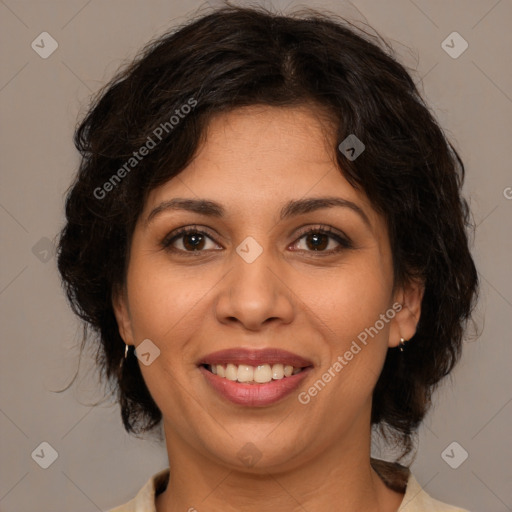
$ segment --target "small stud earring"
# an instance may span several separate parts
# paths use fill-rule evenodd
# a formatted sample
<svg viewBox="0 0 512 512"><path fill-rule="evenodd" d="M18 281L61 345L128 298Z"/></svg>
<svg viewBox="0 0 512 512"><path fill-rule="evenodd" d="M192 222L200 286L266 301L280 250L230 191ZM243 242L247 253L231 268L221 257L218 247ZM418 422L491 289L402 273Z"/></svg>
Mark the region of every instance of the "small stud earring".
<svg viewBox="0 0 512 512"><path fill-rule="evenodd" d="M127 359L128 352L129 348L129 345L127 344L125 344L125 349L124 358Z"/></svg>
<svg viewBox="0 0 512 512"><path fill-rule="evenodd" d="M403 352L404 350L404 346L406 341L405 339L401 337L400 340L400 342L399 346L400 352Z"/></svg>

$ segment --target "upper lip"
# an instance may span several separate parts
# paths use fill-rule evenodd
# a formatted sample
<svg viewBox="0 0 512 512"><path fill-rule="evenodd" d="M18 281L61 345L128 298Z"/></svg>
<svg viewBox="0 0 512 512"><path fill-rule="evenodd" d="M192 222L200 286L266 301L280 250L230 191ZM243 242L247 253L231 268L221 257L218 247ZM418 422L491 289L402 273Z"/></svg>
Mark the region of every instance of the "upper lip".
<svg viewBox="0 0 512 512"><path fill-rule="evenodd" d="M237 365L244 364L252 366L256 366L266 364L277 364L290 365L299 368L311 366L313 363L309 360L291 352L285 350L274 348L268 348L256 350L241 348L235 348L221 350L210 354L202 358L197 365L202 365L229 364L229 363Z"/></svg>

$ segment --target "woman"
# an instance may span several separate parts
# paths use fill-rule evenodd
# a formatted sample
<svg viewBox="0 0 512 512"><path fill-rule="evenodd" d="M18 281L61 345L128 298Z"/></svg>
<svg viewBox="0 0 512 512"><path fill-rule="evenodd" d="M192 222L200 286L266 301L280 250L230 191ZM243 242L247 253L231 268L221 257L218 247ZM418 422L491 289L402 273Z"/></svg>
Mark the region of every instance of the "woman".
<svg viewBox="0 0 512 512"><path fill-rule="evenodd" d="M478 282L467 239L468 208L460 193L465 167L420 97L410 76L376 37L360 32L342 20L314 13L304 17L278 16L264 9L222 8L152 42L140 57L105 87L76 132L75 142L82 155L80 170L66 200L67 223L60 236L58 264L73 309L98 335L98 363L116 388L126 431L139 434L163 427L170 468L153 476L133 500L114 511L296 511L301 510L462 511L432 498L421 488L406 466L370 458L372 427L401 448L397 462L412 452L413 436L429 408L432 392L460 357L463 330L473 308Z"/></svg>

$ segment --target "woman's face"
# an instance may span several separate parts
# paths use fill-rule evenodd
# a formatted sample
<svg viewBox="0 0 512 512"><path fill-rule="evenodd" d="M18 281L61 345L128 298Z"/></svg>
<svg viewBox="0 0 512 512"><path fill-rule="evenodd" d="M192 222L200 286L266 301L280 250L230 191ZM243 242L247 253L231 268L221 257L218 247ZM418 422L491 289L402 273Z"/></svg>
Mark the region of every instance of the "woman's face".
<svg viewBox="0 0 512 512"><path fill-rule="evenodd" d="M192 163L177 176L151 192L134 231L124 296L115 299L115 312L124 341L139 347L139 365L148 388L163 415L169 453L187 452L232 467L276 468L286 469L326 452L346 455L350 450L367 448L370 429L371 396L389 347L414 335L422 293L415 287L393 289L392 257L386 224L364 195L349 184L334 164L336 141L328 139L329 125L307 108L282 108L254 106L219 115L210 123L206 139ZM169 206L176 198L216 203L215 213ZM317 208L302 202L322 198L337 199L339 204ZM213 374L203 363L220 363L228 377ZM305 369L289 377L281 375L287 365ZM297 357L294 361L277 352L259 352L265 349L281 349ZM188 226L192 232L175 237L177 230ZM249 384L237 381L252 380L267 381L271 382ZM214 359L212 353L232 349Z"/></svg>

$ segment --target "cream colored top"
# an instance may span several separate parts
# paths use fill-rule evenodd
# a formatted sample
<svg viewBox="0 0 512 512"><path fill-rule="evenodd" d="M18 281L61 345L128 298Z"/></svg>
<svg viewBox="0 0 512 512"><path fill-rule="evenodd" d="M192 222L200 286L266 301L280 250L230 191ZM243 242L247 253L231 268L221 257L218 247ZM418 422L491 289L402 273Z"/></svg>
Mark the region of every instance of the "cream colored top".
<svg viewBox="0 0 512 512"><path fill-rule="evenodd" d="M429 496L421 487L412 474L409 474L403 500L397 512L468 512L467 510L449 505L436 500ZM155 495L163 491L167 484L169 473L169 468L154 474L140 490L134 498L125 504L110 510L107 512L156 512L155 501ZM191 511L195 510L193 507L189 507Z"/></svg>

